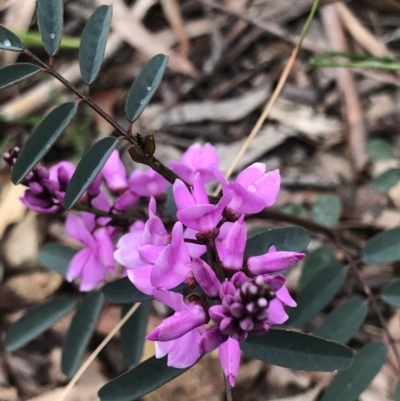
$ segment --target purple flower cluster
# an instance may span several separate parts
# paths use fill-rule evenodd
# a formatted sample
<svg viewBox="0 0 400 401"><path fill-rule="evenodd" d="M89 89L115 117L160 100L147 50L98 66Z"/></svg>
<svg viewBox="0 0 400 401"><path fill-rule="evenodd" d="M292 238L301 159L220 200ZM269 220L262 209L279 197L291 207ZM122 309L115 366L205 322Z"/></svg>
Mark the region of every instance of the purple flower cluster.
<svg viewBox="0 0 400 401"><path fill-rule="evenodd" d="M296 306L285 285L285 277L278 273L292 266L304 257L303 253L278 251L272 245L266 254L244 258L247 235L244 214L254 214L275 203L280 189L280 175L278 170L265 173L265 164L255 163L242 171L234 181L228 181L218 169L219 159L215 148L209 144L194 144L186 151L181 160L170 163L171 169L181 177L173 185L173 196L178 210L172 230L168 230L157 211L157 201L169 184L161 175L150 169L144 172L136 169L129 178L117 151L114 151L101 172L80 200L80 204L107 212L103 217L87 212L67 215L66 232L82 244L82 248L71 261L67 273L68 281L80 278L82 291L88 291L98 286L114 271L116 261L124 267L124 273L138 289L170 307L175 313L146 337L155 342L157 358L167 355L168 366L183 368L191 366L205 353L218 348L223 371L230 384L234 385L240 362L240 342L245 340L249 334L265 334L270 325L283 324L288 318L284 308ZM66 188L74 170L71 164L62 162L49 169L38 167L31 172L23 183L28 186L22 201L31 209L44 213L53 213L61 211ZM113 215L127 211L145 197L149 200L147 221L136 220L129 228L113 224ZM222 197L209 199L203 184L215 180L222 184ZM191 294L185 299L182 294L172 290L184 283ZM17 155L10 152L5 159L13 166Z"/></svg>

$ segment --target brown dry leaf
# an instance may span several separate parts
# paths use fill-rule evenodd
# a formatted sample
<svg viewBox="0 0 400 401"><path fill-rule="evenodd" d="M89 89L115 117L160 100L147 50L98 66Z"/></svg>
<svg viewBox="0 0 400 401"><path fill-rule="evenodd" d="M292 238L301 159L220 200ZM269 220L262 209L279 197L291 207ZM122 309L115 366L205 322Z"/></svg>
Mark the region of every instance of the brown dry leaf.
<svg viewBox="0 0 400 401"><path fill-rule="evenodd" d="M236 171L241 169L252 163L271 150L285 142L288 138L296 136L296 133L292 130L282 126L275 126L267 125L262 127L255 139L251 143L249 148L237 166ZM226 171L229 167L232 161L241 148L245 139L244 140L227 143L216 144L217 151L220 156L221 161L220 168L222 171Z"/></svg>
<svg viewBox="0 0 400 401"><path fill-rule="evenodd" d="M3 23L6 27L12 31L17 32L23 32L23 33L27 31L35 9L35 1L19 0L14 0L7 3L7 7L4 18ZM19 53L10 51L5 51L7 52L3 52L3 61L5 65L11 64L15 62L19 55Z"/></svg>
<svg viewBox="0 0 400 401"><path fill-rule="evenodd" d="M19 199L24 193L26 188L21 185L16 186L10 182L7 182L3 187L1 192L0 199L0 238L1 238L5 230L10 224L18 222L22 220L26 212L26 208Z"/></svg>
<svg viewBox="0 0 400 401"><path fill-rule="evenodd" d="M375 223L375 225L381 229L388 229L393 228L397 226L400 226L400 211L396 210L388 209L386 209L382 211L382 212L376 219L374 223Z"/></svg>
<svg viewBox="0 0 400 401"><path fill-rule="evenodd" d="M142 24L138 19L132 18L130 11L121 0L110 0L106 3L113 5L114 8L112 22L112 27L114 31L120 35L120 37L143 54L149 59L158 53L167 54L169 57L169 61L168 65L171 69L192 77L197 77L198 73L196 69L188 59L171 50L159 39L142 25ZM103 1L97 0L97 4L103 4Z"/></svg>
<svg viewBox="0 0 400 401"><path fill-rule="evenodd" d="M187 57L190 52L190 46L188 34L183 20L177 0L161 0L161 4L163 9L164 14L172 28L174 32L179 40L180 46L180 51L182 56Z"/></svg>
<svg viewBox="0 0 400 401"><path fill-rule="evenodd" d="M140 119L140 124L150 130L158 130L163 127L205 121L231 122L241 120L259 107L264 104L270 93L268 89L260 89L246 92L242 96L226 100L216 101L190 102L179 104L167 110L160 104L152 104L145 109ZM343 138L341 123L338 119L317 112L310 106L279 98L271 111L269 118L277 121L287 127L299 132L315 143L329 147L341 142Z"/></svg>

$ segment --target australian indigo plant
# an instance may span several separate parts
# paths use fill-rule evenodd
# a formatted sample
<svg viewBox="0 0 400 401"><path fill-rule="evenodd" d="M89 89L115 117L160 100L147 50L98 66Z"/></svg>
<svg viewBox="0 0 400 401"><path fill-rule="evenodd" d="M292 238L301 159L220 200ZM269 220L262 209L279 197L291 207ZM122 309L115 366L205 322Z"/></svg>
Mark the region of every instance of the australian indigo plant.
<svg viewBox="0 0 400 401"><path fill-rule="evenodd" d="M155 156L156 147L154 135L132 135L131 128L157 89L167 64L167 56L157 55L146 64L131 87L126 104L127 128L122 127L91 100L89 88L99 72L111 18L112 7L100 6L90 18L83 32L79 59L82 78L87 87L84 93L60 76L53 66L62 35L62 0L37 0L37 16L44 46L50 57L48 64L32 54L14 34L0 26L0 49L23 52L33 63L20 63L0 69L1 88L17 83L41 71L56 78L78 96L78 101L64 103L50 112L38 126L22 149L15 148L5 154L4 159L11 165L13 183L23 183L27 188L21 200L29 209L46 214L66 214L65 226L67 234L83 245L78 252L56 244L47 244L40 257L43 264L64 274L68 281L79 280L80 292L90 292L78 308L66 337L61 368L70 377L76 373L105 301L124 305L125 316L115 330L126 324L129 329L121 331L121 343L125 358L132 366L139 363L144 337L155 342L156 355L104 386L99 393L101 400L119 401L135 399L153 390L182 373L208 352L218 349L221 366L227 383L227 398L239 370L241 351L266 362L295 369L328 371L348 369L337 375L323 397L323 401L334 401L356 369L352 371L353 351L344 345L359 327L366 314L366 303L353 299L357 305L344 305L348 316L353 316L352 327L343 327L344 337L332 333L332 323L320 327L319 337L295 331L270 328L288 322L297 327L302 326L330 301L342 284L346 275L345 268L336 264L307 277L308 282L298 298L299 309L285 285L285 272L305 256L302 252L309 242L305 229L293 226L252 235L247 232L246 218L263 212L275 203L280 189L280 175L278 170L267 172L264 163L255 163L241 171L234 180L227 180L219 169L219 156L211 144L192 144L179 161L164 165ZM37 164L54 143L74 116L81 101L90 106L115 128L114 136L97 141L76 167L66 160L48 168ZM6 338L6 347L12 351L24 345L74 308L77 302L71 297L59 297L33 308L11 327ZM384 364L386 347L379 343L365 347L357 355L358 361L373 360L375 364L362 381L352 388L356 398ZM156 299L169 307L172 312L156 329L145 335L150 299ZM128 142L131 160L147 165L147 170L135 169L129 177L116 146ZM204 184L219 184L223 194L208 195ZM367 259L376 239L363 253ZM295 311L288 316L288 307Z"/></svg>

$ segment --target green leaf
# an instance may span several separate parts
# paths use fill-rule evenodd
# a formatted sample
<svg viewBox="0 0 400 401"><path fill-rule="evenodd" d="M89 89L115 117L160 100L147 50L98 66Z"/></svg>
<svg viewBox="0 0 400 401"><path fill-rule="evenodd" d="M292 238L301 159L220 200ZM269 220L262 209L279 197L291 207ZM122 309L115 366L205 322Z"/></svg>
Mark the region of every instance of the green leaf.
<svg viewBox="0 0 400 401"><path fill-rule="evenodd" d="M15 34L6 28L4 26L0 25L0 49L4 49L7 50L20 52L24 50L25 48L24 44L21 41Z"/></svg>
<svg viewBox="0 0 400 401"><path fill-rule="evenodd" d="M67 188L64 200L64 206L68 211L75 204L99 173L108 159L112 152L117 147L118 139L114 137L106 137L94 144L83 157L79 163L75 171Z"/></svg>
<svg viewBox="0 0 400 401"><path fill-rule="evenodd" d="M395 261L400 260L400 226L392 229L382 232L372 237L364 246L361 253L362 259L365 263L371 263L369 264L380 263L390 263Z"/></svg>
<svg viewBox="0 0 400 401"><path fill-rule="evenodd" d="M316 222L324 226L329 227L333 227L338 221L340 217L341 213L341 202L339 198L335 195L325 195L318 198L318 199L314 204L312 208L312 219Z"/></svg>
<svg viewBox="0 0 400 401"><path fill-rule="evenodd" d="M395 158L394 152L391 144L385 140L379 139L373 139L367 142L366 149L366 154L371 158L377 160L390 160Z"/></svg>
<svg viewBox="0 0 400 401"><path fill-rule="evenodd" d="M77 252L73 249L55 242L52 242L45 244L38 257L39 262L47 268L55 271L64 276L65 276L70 262Z"/></svg>
<svg viewBox="0 0 400 401"><path fill-rule="evenodd" d="M278 209L282 212L296 217L302 218L306 218L308 217L308 213L306 209L301 205L294 203L289 203L287 204L282 206Z"/></svg>
<svg viewBox="0 0 400 401"><path fill-rule="evenodd" d="M381 369L385 361L387 352L387 347L382 343L372 343L361 348L355 355L353 363L351 367L338 373L328 386L321 400L322 401L354 401L368 386Z"/></svg>
<svg viewBox="0 0 400 401"><path fill-rule="evenodd" d="M104 296L102 292L98 292L96 291L89 294L80 306L73 318L69 328L63 345L61 366L63 373L70 378L77 370L98 321L104 301Z"/></svg>
<svg viewBox="0 0 400 401"><path fill-rule="evenodd" d="M63 23L63 0L36 0L37 8L37 16L39 29L43 44L46 51L50 56L54 56L58 51L62 37Z"/></svg>
<svg viewBox="0 0 400 401"><path fill-rule="evenodd" d="M397 280L387 284L382 288L381 292L381 296L382 300L388 304L396 307L400 307L400 280Z"/></svg>
<svg viewBox="0 0 400 401"><path fill-rule="evenodd" d="M331 266L336 263L335 257L334 253L331 248L323 246L308 254L304 260L304 263L298 286L299 290L302 290L309 281L316 273L325 268Z"/></svg>
<svg viewBox="0 0 400 401"><path fill-rule="evenodd" d="M176 216L177 210L178 210L175 202L173 194L173 190L172 185L171 185L166 188L165 192L164 192L167 198L164 204L164 207L166 211L170 216L175 218Z"/></svg>
<svg viewBox="0 0 400 401"><path fill-rule="evenodd" d="M33 64L27 63L16 63L16 64L5 66L7 67L0 68L0 89L3 89L23 81L29 77L33 76L40 71L39 67Z"/></svg>
<svg viewBox="0 0 400 401"><path fill-rule="evenodd" d="M78 105L72 101L61 105L56 108L49 113L38 126L28 139L17 159L16 163L12 171L12 180L14 184L19 184L29 172L50 149L54 144L77 111Z"/></svg>
<svg viewBox="0 0 400 401"><path fill-rule="evenodd" d="M270 247L274 245L278 251L289 251L300 252L306 248L310 239L305 229L295 226L294 226L271 230L261 233L252 237L247 240L244 257L261 255L267 253Z"/></svg>
<svg viewBox="0 0 400 401"><path fill-rule="evenodd" d="M109 302L119 304L130 304L138 302L142 302L147 301L153 299L153 297L145 294L138 290L127 277L125 277L112 282L105 285L102 289L105 297Z"/></svg>
<svg viewBox="0 0 400 401"><path fill-rule="evenodd" d="M151 307L151 302L143 302L136 311L121 328L121 335L120 339L122 352L127 363L133 366L139 364L143 351L143 347L145 339L147 325ZM122 317L132 308L132 304L125 304L122 308Z"/></svg>
<svg viewBox="0 0 400 401"><path fill-rule="evenodd" d="M126 104L126 114L129 121L132 122L138 118L155 93L162 80L168 61L168 57L162 54L158 54L149 61L147 63L140 72L133 84L129 92Z"/></svg>
<svg viewBox="0 0 400 401"><path fill-rule="evenodd" d="M296 308L290 310L290 324L296 327L300 327L311 319L331 301L342 285L346 276L347 271L344 266L338 265L326 268L315 274L305 287L302 290L296 300L297 304Z"/></svg>
<svg viewBox="0 0 400 401"><path fill-rule="evenodd" d="M374 190L379 193L387 193L390 189L392 187L397 184L400 180L400 168L392 168L384 172L374 179L371 184Z"/></svg>
<svg viewBox="0 0 400 401"><path fill-rule="evenodd" d="M76 303L74 299L67 297L58 297L37 306L31 309L27 312L11 327L6 336L5 345L8 351L13 351L23 346L41 334L53 325L57 321L63 317L75 307Z"/></svg>
<svg viewBox="0 0 400 401"><path fill-rule="evenodd" d="M152 357L131 370L111 381L102 387L99 391L98 395L102 401L130 401L135 400L149 393L182 374L189 368L179 369L166 366L167 357L159 359Z"/></svg>
<svg viewBox="0 0 400 401"><path fill-rule="evenodd" d="M89 85L95 80L100 70L104 55L107 39L109 33L112 14L112 6L102 5L96 9L89 19L84 28L79 49L79 60L81 75L85 83Z"/></svg>
<svg viewBox="0 0 400 401"><path fill-rule="evenodd" d="M268 333L264 335L250 335L241 345L242 350L249 355L255 358L271 364L298 370L315 371L331 371L348 368L352 364L353 354L352 349L334 342L303 333L286 330L270 329Z"/></svg>
<svg viewBox="0 0 400 401"><path fill-rule="evenodd" d="M366 317L368 309L367 307L367 303L359 299L353 299L344 303L335 309L327 316L322 324L314 333L316 336L328 339L343 344L347 343L357 331Z"/></svg>

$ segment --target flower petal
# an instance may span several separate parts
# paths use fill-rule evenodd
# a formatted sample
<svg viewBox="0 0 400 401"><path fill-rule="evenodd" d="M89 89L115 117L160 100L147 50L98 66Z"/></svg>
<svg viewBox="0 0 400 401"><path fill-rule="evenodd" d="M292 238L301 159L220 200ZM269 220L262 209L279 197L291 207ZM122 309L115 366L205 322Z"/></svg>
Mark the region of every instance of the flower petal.
<svg viewBox="0 0 400 401"><path fill-rule="evenodd" d="M288 318L288 316L281 301L277 298L275 298L270 301L270 303L268 307L268 316L267 323L270 324L274 325L283 324Z"/></svg>
<svg viewBox="0 0 400 401"><path fill-rule="evenodd" d="M239 370L240 364L240 349L239 342L230 337L229 337L227 341L220 345L219 350L219 354L221 366L224 373L230 385L233 386L235 385L235 380Z"/></svg>
<svg viewBox="0 0 400 401"><path fill-rule="evenodd" d="M248 267L250 272L254 275L261 275L273 272L276 272L284 270L294 265L300 260L305 257L304 253L291 252L283 251L277 251L258 256L249 257L248 262Z"/></svg>
<svg viewBox="0 0 400 401"><path fill-rule="evenodd" d="M203 290L209 297L214 298L218 297L219 291L221 284L210 266L202 260L197 257L193 259L192 268L193 273L196 280L199 284Z"/></svg>

